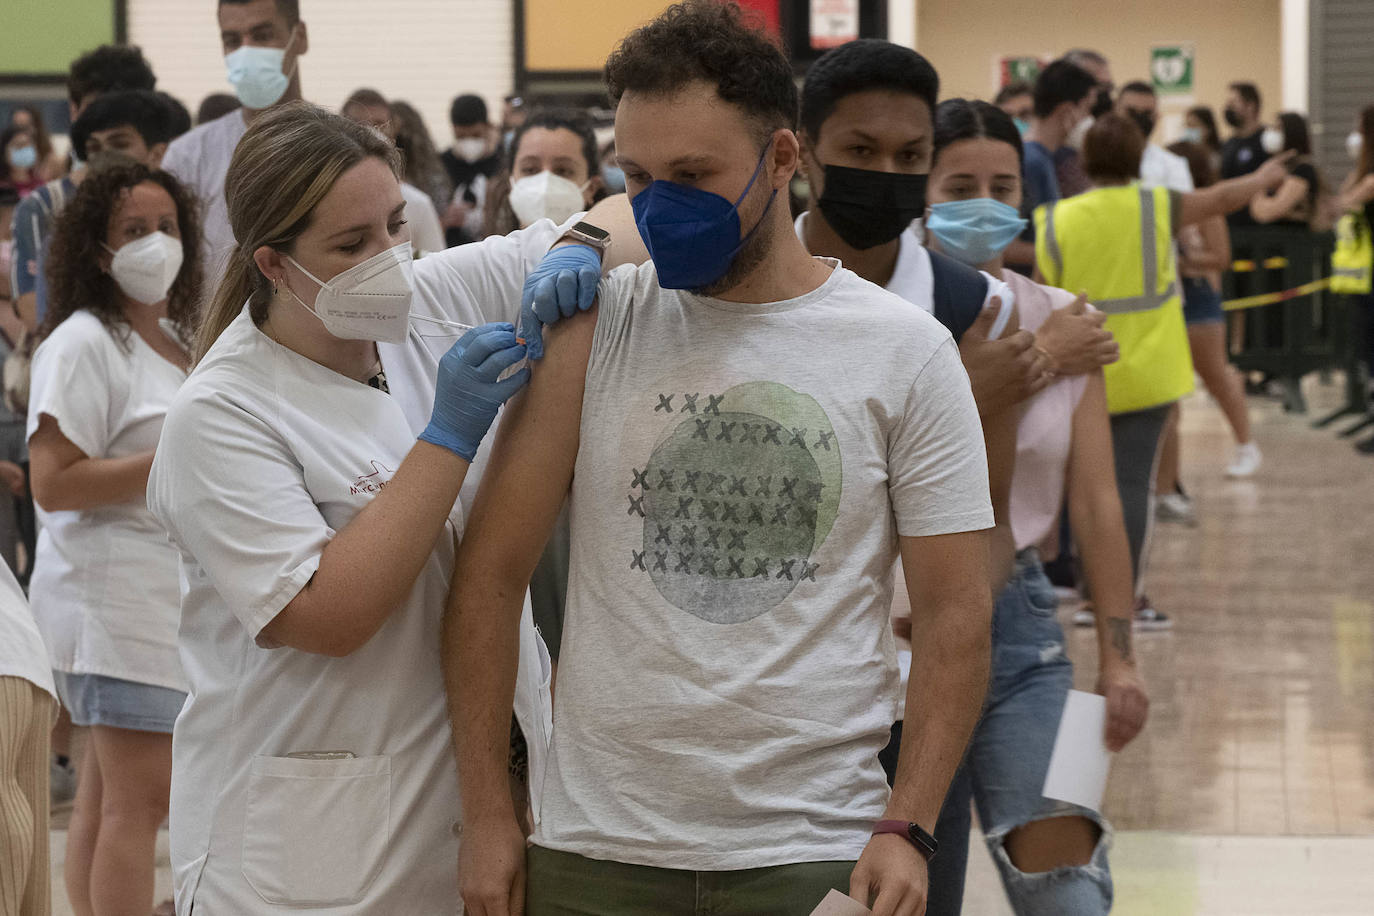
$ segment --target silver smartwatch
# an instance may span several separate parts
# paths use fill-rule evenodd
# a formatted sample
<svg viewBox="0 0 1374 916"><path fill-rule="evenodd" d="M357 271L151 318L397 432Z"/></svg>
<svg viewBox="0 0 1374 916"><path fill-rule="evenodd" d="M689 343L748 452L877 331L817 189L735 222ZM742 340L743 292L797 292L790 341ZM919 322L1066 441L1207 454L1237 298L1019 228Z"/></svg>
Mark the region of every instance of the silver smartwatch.
<svg viewBox="0 0 1374 916"><path fill-rule="evenodd" d="M603 252L608 247L610 240L610 233L606 230L584 221L579 221L568 230L562 238L571 239L579 243L587 245Z"/></svg>

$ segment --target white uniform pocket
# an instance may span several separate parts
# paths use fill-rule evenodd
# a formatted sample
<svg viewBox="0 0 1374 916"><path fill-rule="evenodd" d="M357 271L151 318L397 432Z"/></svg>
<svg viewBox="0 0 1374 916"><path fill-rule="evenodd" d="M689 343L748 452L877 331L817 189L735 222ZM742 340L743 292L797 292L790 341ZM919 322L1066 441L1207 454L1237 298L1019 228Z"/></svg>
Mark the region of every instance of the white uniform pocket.
<svg viewBox="0 0 1374 916"><path fill-rule="evenodd" d="M380 872L390 841L390 758L385 756L324 760L256 756L252 761L243 832L242 871L245 879L266 902L279 905L325 906L355 904L362 899Z"/></svg>

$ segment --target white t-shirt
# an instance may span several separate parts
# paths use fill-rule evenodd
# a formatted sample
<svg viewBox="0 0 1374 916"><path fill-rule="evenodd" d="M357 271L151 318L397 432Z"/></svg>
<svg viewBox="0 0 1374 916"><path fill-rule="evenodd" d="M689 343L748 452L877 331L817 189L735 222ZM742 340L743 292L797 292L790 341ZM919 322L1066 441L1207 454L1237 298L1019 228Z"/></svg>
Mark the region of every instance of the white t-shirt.
<svg viewBox="0 0 1374 916"><path fill-rule="evenodd" d="M296 906L332 906L331 913L439 913L457 906L455 825L461 817L439 654L439 631L453 568L454 545L489 451L484 447L408 600L359 651L344 659L258 645L258 634L311 579L326 543L384 487L429 421L439 360L459 334L416 321L405 344L378 344L390 395L333 372L274 342L254 326L245 309L201 362L174 403L149 483L149 503L181 553L182 591L181 649L191 694L174 731L170 850L179 912L259 913L265 901ZM524 277L563 230L546 221L520 233L446 251L416 262L414 314L471 324L515 318ZM549 727L547 660L525 614L516 709L530 746L531 785L541 785ZM298 759L290 754L332 751L357 755L339 760Z"/></svg>
<svg viewBox="0 0 1374 916"><path fill-rule="evenodd" d="M177 558L162 527L141 500L78 511L36 512L41 526L29 596L54 669L68 673L95 674L185 691L186 685L177 654L178 597ZM66 319L37 349L32 364L27 436L32 437L43 414L54 417L63 435L90 458L119 458L152 451L157 447L165 414L186 375L130 330L125 344L89 311L79 310Z"/></svg>
<svg viewBox="0 0 1374 916"><path fill-rule="evenodd" d="M571 566L549 779L534 843L598 859L680 869L727 870L858 857L890 794L877 759L893 723L897 670L888 613L898 538L985 529L993 524L982 434L969 384L949 332L918 309L830 261L834 271L819 288L790 301L748 306L659 288L653 264L618 269L604 281L582 412L580 445L571 496Z"/></svg>
<svg viewBox="0 0 1374 916"><path fill-rule="evenodd" d="M7 564L0 562L0 677L19 677L32 683L56 697L52 674L46 650L23 592Z"/></svg>
<svg viewBox="0 0 1374 916"><path fill-rule="evenodd" d="M432 199L420 189L406 182L400 182L400 189L406 204L405 215L411 235L412 248L419 253L428 254L444 250L446 246L442 225Z"/></svg>
<svg viewBox="0 0 1374 916"><path fill-rule="evenodd" d="M899 237L898 256L892 274L884 288L933 316L937 314L934 299L934 275L930 253L923 243L923 220L912 221ZM1008 326L1015 302L1015 294L1007 284L985 272L979 271L988 284L981 308L988 308L994 298L999 298L1001 309L989 333L994 340L1002 335ZM894 572L891 611L893 617L905 618L911 615L911 602L905 579L904 570L899 557ZM911 660L911 645L904 639L898 641L898 658L900 681L897 696L897 719L904 719ZM799 238L805 242L804 229L809 210L799 215L793 223ZM976 319L976 314L968 316L968 324ZM947 328L952 333L957 329Z"/></svg>
<svg viewBox="0 0 1374 916"><path fill-rule="evenodd" d="M202 265L204 272L205 289L212 291L217 288L235 242L227 211L224 189L226 175L235 149L247 130L244 110L239 108L213 121L197 127L173 141L169 146L161 166L191 188L202 204Z"/></svg>
<svg viewBox="0 0 1374 916"><path fill-rule="evenodd" d="M1186 159L1155 144L1151 143L1146 145L1141 162L1140 175L1142 186L1147 188L1164 187L1170 190L1186 193L1194 190L1191 172Z"/></svg>

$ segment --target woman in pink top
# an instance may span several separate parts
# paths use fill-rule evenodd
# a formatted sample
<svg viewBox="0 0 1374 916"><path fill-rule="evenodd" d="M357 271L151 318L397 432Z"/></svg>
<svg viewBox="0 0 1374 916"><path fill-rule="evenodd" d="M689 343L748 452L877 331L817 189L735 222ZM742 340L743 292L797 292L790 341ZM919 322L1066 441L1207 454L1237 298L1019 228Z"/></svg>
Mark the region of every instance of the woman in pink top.
<svg viewBox="0 0 1374 916"><path fill-rule="evenodd" d="M1098 620L1100 670L1096 689L1107 698L1106 745L1117 752L1144 726L1149 701L1130 646L1133 602L1131 564L1117 489L1102 372L1062 377L1022 404L1009 515L1018 552L1015 575L998 597L993 628L993 671L985 708L937 825L940 855L931 862L929 916L960 912L972 796L990 849L1016 913L1106 914L1111 908L1112 886L1107 859L1111 828L1099 812L1042 798L1041 790L1072 675L1056 613L1056 597L1040 562L1042 545L1056 545L1058 512L1065 496ZM1034 332L1056 308L1085 309L1083 298L1039 284L1002 267L1002 252L1026 225L1019 212L1022 200L1021 139L1012 119L991 104L956 99L943 102L936 112L934 156L928 191L927 240L932 247L1004 279L1014 291L1022 328Z"/></svg>

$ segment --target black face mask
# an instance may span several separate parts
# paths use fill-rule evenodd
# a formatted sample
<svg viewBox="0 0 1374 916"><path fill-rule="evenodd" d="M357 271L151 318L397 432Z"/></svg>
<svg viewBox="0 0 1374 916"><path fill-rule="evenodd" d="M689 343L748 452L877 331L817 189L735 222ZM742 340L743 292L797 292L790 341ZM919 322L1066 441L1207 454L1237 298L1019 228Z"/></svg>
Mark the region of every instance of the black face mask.
<svg viewBox="0 0 1374 916"><path fill-rule="evenodd" d="M827 222L848 246L863 251L893 241L917 218L925 212L928 175L894 173L827 165L824 169L824 190L818 201L818 207Z"/></svg>
<svg viewBox="0 0 1374 916"><path fill-rule="evenodd" d="M1099 118L1106 114L1112 109L1113 105L1110 90L1103 88L1099 90L1090 112L1093 118Z"/></svg>
<svg viewBox="0 0 1374 916"><path fill-rule="evenodd" d="M1227 107L1224 112L1224 120L1231 128L1239 128L1243 122L1241 115L1233 109Z"/></svg>
<svg viewBox="0 0 1374 916"><path fill-rule="evenodd" d="M1156 119L1154 114L1146 111L1133 110L1129 110L1128 114L1140 129L1147 140L1150 136L1156 124Z"/></svg>

